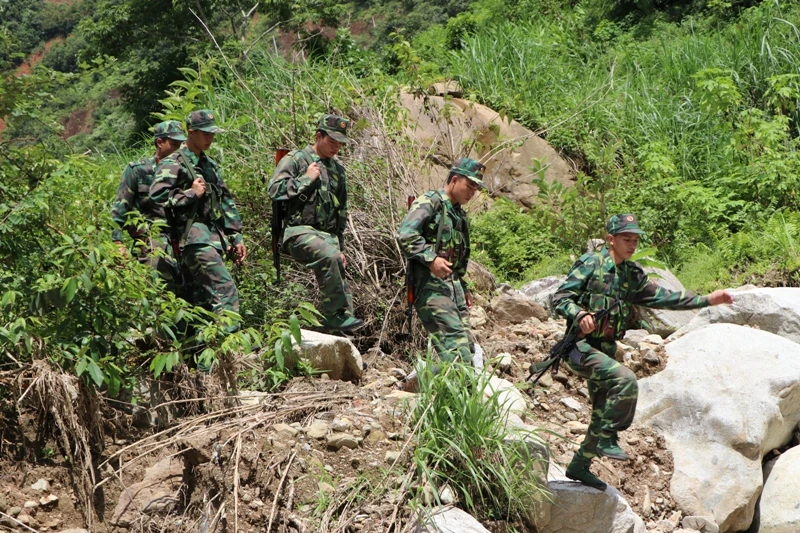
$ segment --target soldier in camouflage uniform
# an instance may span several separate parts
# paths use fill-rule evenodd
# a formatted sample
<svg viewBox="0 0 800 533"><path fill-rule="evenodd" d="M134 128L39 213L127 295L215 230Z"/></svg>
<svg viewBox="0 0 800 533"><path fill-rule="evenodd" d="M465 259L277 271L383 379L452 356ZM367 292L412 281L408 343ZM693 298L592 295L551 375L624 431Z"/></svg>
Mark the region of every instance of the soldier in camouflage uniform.
<svg viewBox="0 0 800 533"><path fill-rule="evenodd" d="M461 206L470 201L479 188L485 188L482 178L485 165L466 157L456 161L450 171L444 188L426 193L415 201L400 226L397 238L409 262L413 278L414 306L441 359L448 361L459 359L467 364L472 362L475 346L475 340L470 330L468 321L469 315L468 308L472 306L472 296L463 277L466 273L470 254L470 246L468 220Z"/></svg>
<svg viewBox="0 0 800 533"><path fill-rule="evenodd" d="M567 477L603 491L607 485L590 471L591 460L597 455L624 461L630 458L618 444L618 433L628 428L633 420L638 396L638 388L635 373L615 360L616 340L622 338L632 318L633 305L662 309L684 310L734 302L728 291L716 291L707 296L701 296L688 291L671 291L654 284L638 264L629 260L638 245L639 234L644 234L633 214L612 215L607 224L607 245L600 251L585 254L579 258L554 296L553 304L556 312L567 319L569 327L580 327L581 336L569 355L568 366L574 372L587 380L592 407L591 420L584 439L566 471ZM593 313L614 306L615 302L619 302L601 323L595 323Z"/></svg>
<svg viewBox="0 0 800 533"><path fill-rule="evenodd" d="M151 235L150 226L153 222L164 218L163 208L152 201L149 197L149 189L154 179L156 167L160 161L178 149L181 142L186 140L181 124L175 120L158 123L154 128L154 142L156 149L155 155L128 164L123 173L112 208L111 217L118 227L112 231L112 240L116 243L123 254L128 253L122 241L124 229L138 245L138 260L142 263L150 266L157 271L167 284L170 290L174 290L174 278L176 265L174 259L170 256L166 240L163 236ZM145 220L138 223L129 215L140 214ZM162 253L153 253L157 248Z"/></svg>
<svg viewBox="0 0 800 533"><path fill-rule="evenodd" d="M336 115L326 114L321 117L318 123L314 144L302 149L291 152L280 161L269 183L269 194L272 199L286 202L286 225L282 245L292 258L310 268L314 271L322 297L320 310L323 315L322 325L338 331L353 331L365 323L353 315L352 298L345 277L346 257L344 253L344 232L347 221L347 186L344 166L334 158L343 144L349 142L347 136L349 120Z"/></svg>
<svg viewBox="0 0 800 533"><path fill-rule="evenodd" d="M186 120L188 139L179 149L158 164L155 180L150 189L150 198L171 213L171 233L180 239L181 260L197 287L194 303L220 314L224 310L239 312L238 291L224 261L225 254L231 256L238 265L246 258L246 250L242 237L242 221L231 194L216 163L204 152L210 147L216 134L225 131L216 125L213 112L200 109L189 114Z"/></svg>

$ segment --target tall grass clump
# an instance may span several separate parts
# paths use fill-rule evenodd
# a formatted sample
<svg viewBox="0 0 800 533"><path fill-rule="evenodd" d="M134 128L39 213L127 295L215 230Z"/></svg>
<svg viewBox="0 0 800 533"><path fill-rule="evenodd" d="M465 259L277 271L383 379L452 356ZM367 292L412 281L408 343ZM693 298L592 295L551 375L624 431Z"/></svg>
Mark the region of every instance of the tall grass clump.
<svg viewBox="0 0 800 533"><path fill-rule="evenodd" d="M465 37L461 49L450 52L450 71L475 98L508 114L534 130L542 131L547 140L570 156L592 179L614 174L616 192L609 196L609 211L636 211L657 245L674 264L700 242L711 246L721 234L738 231L754 220L767 220L776 209L800 209L800 151L797 144L800 92L800 11L793 3L763 2L729 21L711 16L688 18L678 24L655 20L647 28L618 26L614 32L599 31L609 25L590 26L582 9L564 10L558 16L534 14L525 22L488 25ZM603 157L612 148L612 165Z"/></svg>
<svg viewBox="0 0 800 533"><path fill-rule="evenodd" d="M412 418L414 426L419 428L413 462L419 481L418 485L434 492L448 484L468 511L494 519L516 522L528 518L537 504L548 498L544 478L547 468L547 459L536 455L530 448L545 449L541 444L529 444L525 439L534 439L534 435L516 435L504 426L504 406L500 404L497 394L484 398L483 393L491 376L459 363L453 363L434 376L428 369L420 373L420 393Z"/></svg>

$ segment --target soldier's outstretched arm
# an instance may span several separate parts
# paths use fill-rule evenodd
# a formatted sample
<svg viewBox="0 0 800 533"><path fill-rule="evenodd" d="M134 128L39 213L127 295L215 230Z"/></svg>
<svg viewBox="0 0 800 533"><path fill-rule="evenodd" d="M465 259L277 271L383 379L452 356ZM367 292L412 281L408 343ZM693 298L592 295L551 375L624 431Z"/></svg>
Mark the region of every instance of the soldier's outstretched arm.
<svg viewBox="0 0 800 533"><path fill-rule="evenodd" d="M428 197L422 196L413 203L408 213L398 229L397 239L406 256L410 259L416 260L428 266L437 258L433 244L427 243L423 235L423 229L434 216L433 204Z"/></svg>
<svg viewBox="0 0 800 533"><path fill-rule="evenodd" d="M658 286L638 265L634 265L630 280L632 296L631 300L634 304L651 308L675 310L685 310L701 308L711 305L708 297L700 295L688 290L674 291Z"/></svg>
<svg viewBox="0 0 800 533"><path fill-rule="evenodd" d="M315 179L309 176L307 172L308 168L302 159L291 156L287 156L281 160L275 170L268 186L269 197L274 200L289 200L303 194L309 194L315 185Z"/></svg>

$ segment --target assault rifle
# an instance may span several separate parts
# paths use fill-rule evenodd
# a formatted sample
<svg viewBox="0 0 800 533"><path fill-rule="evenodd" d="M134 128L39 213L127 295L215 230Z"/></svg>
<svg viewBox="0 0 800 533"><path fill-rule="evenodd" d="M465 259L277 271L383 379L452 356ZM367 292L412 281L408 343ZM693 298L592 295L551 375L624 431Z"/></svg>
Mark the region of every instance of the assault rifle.
<svg viewBox="0 0 800 533"><path fill-rule="evenodd" d="M405 311L405 320L408 324L409 332L411 332L411 322L413 315L413 305L416 297L414 293L414 287L415 285L413 273L413 265L410 257L406 262L406 273L405 278L407 302L407 307ZM410 211L411 206L416 199L416 196L410 195L407 199L407 207Z"/></svg>
<svg viewBox="0 0 800 533"><path fill-rule="evenodd" d="M271 237L273 260L273 264L276 271L276 278L275 285L279 285L281 280L280 255L282 247L282 240L285 223L286 206L284 201L272 200L272 206L271 229ZM284 148L280 148L276 150L275 161L276 168L284 156L286 156L291 150Z"/></svg>
<svg viewBox="0 0 800 533"><path fill-rule="evenodd" d="M571 326L562 339L556 343L551 350L547 359L541 362L531 365L529 375L526 381L529 381L538 371L538 374L532 383L531 391L532 389L549 368L553 374L557 373L562 359L567 359L581 336L581 332L578 318L583 318L587 312L576 317ZM617 297L609 308L592 313L596 325L600 325L605 318L620 304L620 299Z"/></svg>

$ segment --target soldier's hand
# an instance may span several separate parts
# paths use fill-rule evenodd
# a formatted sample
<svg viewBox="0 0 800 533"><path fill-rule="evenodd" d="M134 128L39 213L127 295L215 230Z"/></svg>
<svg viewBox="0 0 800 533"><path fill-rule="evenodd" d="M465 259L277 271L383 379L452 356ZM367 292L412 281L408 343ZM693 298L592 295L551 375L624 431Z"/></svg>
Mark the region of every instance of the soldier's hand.
<svg viewBox="0 0 800 533"><path fill-rule="evenodd" d="M433 275L439 278L443 279L449 276L452 272L452 263L448 261L442 257L438 257L430 264L430 269Z"/></svg>
<svg viewBox="0 0 800 533"><path fill-rule="evenodd" d="M347 265L347 260L346 256L342 253L340 253L343 264L343 265L346 269Z"/></svg>
<svg viewBox="0 0 800 533"><path fill-rule="evenodd" d="M310 177L312 181L316 180L320 175L321 173L318 162L314 162L307 167L306 174Z"/></svg>
<svg viewBox="0 0 800 533"><path fill-rule="evenodd" d="M195 193L197 197L202 197L206 190L206 184L202 178L196 178L193 182L191 188Z"/></svg>
<svg viewBox="0 0 800 533"><path fill-rule="evenodd" d="M581 319L579 323L579 326L583 335L587 335L591 333L596 329L596 324L593 315L587 312Z"/></svg>
<svg viewBox="0 0 800 533"><path fill-rule="evenodd" d="M465 302L468 309L470 309L473 307L474 303L473 295L470 291L466 291L465 294Z"/></svg>
<svg viewBox="0 0 800 533"><path fill-rule="evenodd" d="M734 300L732 295L728 291L724 290L717 290L708 295L709 302L713 306L721 304L733 304Z"/></svg>
<svg viewBox="0 0 800 533"><path fill-rule="evenodd" d="M245 245L241 243L231 246L228 250L229 254L233 257L235 264L240 265L243 263L247 255L247 253Z"/></svg>
<svg viewBox="0 0 800 533"><path fill-rule="evenodd" d="M123 257L127 258L128 256L128 252L126 246L120 241L114 241L114 242L117 246L118 251Z"/></svg>

